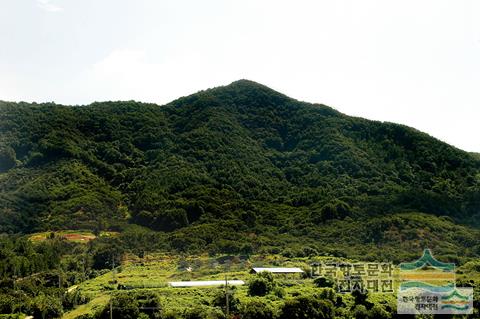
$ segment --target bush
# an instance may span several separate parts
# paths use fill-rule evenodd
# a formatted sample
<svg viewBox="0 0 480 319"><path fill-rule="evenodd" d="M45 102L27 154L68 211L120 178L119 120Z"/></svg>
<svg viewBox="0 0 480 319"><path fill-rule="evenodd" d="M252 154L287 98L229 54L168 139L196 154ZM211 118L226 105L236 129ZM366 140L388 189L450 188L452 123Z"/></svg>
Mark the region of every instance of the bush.
<svg viewBox="0 0 480 319"><path fill-rule="evenodd" d="M161 310L162 309L159 297L155 292L149 291L143 291L136 294L136 298L141 312L147 315L150 319L158 318Z"/></svg>
<svg viewBox="0 0 480 319"><path fill-rule="evenodd" d="M358 290L354 290L351 294L354 298L355 305L363 305L368 309L370 309L373 305L373 303L372 303L367 300L368 298L368 291L363 292Z"/></svg>
<svg viewBox="0 0 480 319"><path fill-rule="evenodd" d="M112 267L112 261L117 266L121 264L121 257L123 253L123 249L121 243L114 239L109 240L105 240L102 242L96 243L96 247L94 248L93 257L93 263L92 267L97 270L104 269Z"/></svg>
<svg viewBox="0 0 480 319"><path fill-rule="evenodd" d="M251 296L264 296L271 292L275 286L273 275L269 272L262 272L255 275L248 283L248 294Z"/></svg>
<svg viewBox="0 0 480 319"><path fill-rule="evenodd" d="M379 305L375 305L370 311L370 318L375 319L389 319L392 317L390 313L389 313Z"/></svg>
<svg viewBox="0 0 480 319"><path fill-rule="evenodd" d="M222 290L217 291L213 301L213 306L220 307L225 313L226 311L226 297L224 289L220 289ZM235 296L235 291L231 288L233 287L229 287L230 292L229 293L228 303L230 312L233 312L238 310L239 300Z"/></svg>
<svg viewBox="0 0 480 319"><path fill-rule="evenodd" d="M16 157L15 152L11 147L7 146L0 146L0 172L3 172L8 170L16 165Z"/></svg>
<svg viewBox="0 0 480 319"><path fill-rule="evenodd" d="M63 313L63 309L59 299L53 296L43 295L45 294L41 294L33 299L32 304L31 310L35 318L56 318L61 317Z"/></svg>
<svg viewBox="0 0 480 319"><path fill-rule="evenodd" d="M325 299L329 300L333 303L335 303L337 299L337 295L334 289L330 288L324 288L326 289L322 289L319 295L320 298L325 300ZM339 296L338 296L338 297L342 298Z"/></svg>
<svg viewBox="0 0 480 319"><path fill-rule="evenodd" d="M162 314L161 318L164 319L176 319L180 318L177 313L176 313L172 311L168 311L163 313Z"/></svg>
<svg viewBox="0 0 480 319"><path fill-rule="evenodd" d="M273 294L279 298L284 298L285 294L285 290L281 287L280 287L277 286L273 288Z"/></svg>
<svg viewBox="0 0 480 319"><path fill-rule="evenodd" d="M326 277L319 277L314 280L314 283L317 287L322 288L332 288L335 286L335 282L330 278Z"/></svg>
<svg viewBox="0 0 480 319"><path fill-rule="evenodd" d="M196 307L198 308L194 308L186 310L183 315L183 318L188 319L201 319L205 318L205 313L203 310L203 309Z"/></svg>
<svg viewBox="0 0 480 319"><path fill-rule="evenodd" d="M279 319L289 319L293 318L300 319L327 319L334 318L334 306L330 301L326 300L320 300L319 298L312 296L300 296L294 299L286 301L282 307L281 312Z"/></svg>
<svg viewBox="0 0 480 319"><path fill-rule="evenodd" d="M369 314L368 311L364 305L358 305L356 306L355 307L353 311L354 317L354 318L359 319L365 319L369 318Z"/></svg>
<svg viewBox="0 0 480 319"><path fill-rule="evenodd" d="M240 313L242 319L270 319L274 318L273 309L268 305L264 302L260 300L254 300L242 305Z"/></svg>
<svg viewBox="0 0 480 319"><path fill-rule="evenodd" d="M138 306L138 302L132 294L124 293L119 293L112 296L113 300L112 299L113 318L124 319L137 319L140 314L140 311ZM110 304L107 304L101 313L100 316L101 319L110 319Z"/></svg>

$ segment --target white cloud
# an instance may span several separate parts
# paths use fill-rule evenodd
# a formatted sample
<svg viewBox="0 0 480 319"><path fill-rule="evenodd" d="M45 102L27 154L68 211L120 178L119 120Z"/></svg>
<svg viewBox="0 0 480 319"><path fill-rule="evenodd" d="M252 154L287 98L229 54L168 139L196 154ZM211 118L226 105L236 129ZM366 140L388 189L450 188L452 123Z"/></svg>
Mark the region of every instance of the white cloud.
<svg viewBox="0 0 480 319"><path fill-rule="evenodd" d="M39 7L44 10L48 12L58 12L63 11L63 8L60 7L52 3L51 4L51 0L36 0Z"/></svg>
<svg viewBox="0 0 480 319"><path fill-rule="evenodd" d="M87 82L91 84L88 90L88 95L96 96L96 99L109 99L128 100L133 99L142 100L159 101L155 95L162 95L161 91L165 89L167 84L164 80L164 75L168 73L165 69L170 67L158 62L148 61L146 50L132 49L115 49L102 59L90 67L87 73Z"/></svg>
<svg viewBox="0 0 480 319"><path fill-rule="evenodd" d="M139 49L127 48L123 49L115 49L102 59L91 66L86 73L86 77L82 79L82 83L89 83L88 87L83 86L85 95L91 97L90 102L94 100L137 100L145 102L153 102L161 104L169 102L177 98L211 87L227 84L235 80L242 78L241 73L237 68L228 68L225 62L217 57L207 57L197 52L187 53L173 57L173 56L161 60L151 59L155 57L145 49ZM220 70L212 67L211 58L223 66ZM205 78L205 74L210 75Z"/></svg>
<svg viewBox="0 0 480 319"><path fill-rule="evenodd" d="M250 0L236 1L208 0L152 1L84 0L78 1L30 0L25 11L25 1L9 1L9 8L0 11L0 37L5 50L0 50L0 99L35 101L54 101L66 104L87 104L93 101L118 100L137 100L162 104L181 96L243 78L254 80L295 98L330 105L347 114L411 125L466 150L480 151L480 126L475 123L480 116L480 91L476 88L480 82L480 21L477 17L480 10L480 1L410 0L399 2L379 0L341 0L335 1L301 0L296 2L279 0ZM62 11L55 19L45 18L45 12L54 14Z"/></svg>

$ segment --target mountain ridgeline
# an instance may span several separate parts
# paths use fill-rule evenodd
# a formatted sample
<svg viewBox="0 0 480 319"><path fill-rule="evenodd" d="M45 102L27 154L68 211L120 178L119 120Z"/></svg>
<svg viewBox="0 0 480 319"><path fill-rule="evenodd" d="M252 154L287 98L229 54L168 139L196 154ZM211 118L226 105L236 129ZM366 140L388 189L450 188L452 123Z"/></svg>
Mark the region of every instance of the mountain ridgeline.
<svg viewBox="0 0 480 319"><path fill-rule="evenodd" d="M205 251L217 253L279 252L298 255L310 253L359 256L374 259L380 256L395 259L399 251L416 256L422 247L429 246L446 255L478 256L480 252L480 159L414 129L401 125L350 117L324 105L300 102L254 82L243 80L225 86L199 92L162 106L131 101L94 103L86 106L65 106L51 103L39 104L0 102L0 233L23 233L60 229L110 230L154 234L160 249L194 252Z"/></svg>

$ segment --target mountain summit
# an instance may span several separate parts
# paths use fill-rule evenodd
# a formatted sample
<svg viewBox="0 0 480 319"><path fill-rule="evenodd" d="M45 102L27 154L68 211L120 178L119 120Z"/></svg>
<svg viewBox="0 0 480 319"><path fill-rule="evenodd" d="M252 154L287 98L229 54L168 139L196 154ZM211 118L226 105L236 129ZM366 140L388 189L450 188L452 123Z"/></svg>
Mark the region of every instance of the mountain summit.
<svg viewBox="0 0 480 319"><path fill-rule="evenodd" d="M480 201L480 162L478 158L406 126L349 117L327 106L300 102L255 82L240 80L226 86L202 91L161 106L136 102L103 102L80 107L56 105L0 102L0 232L30 232L55 229L107 229L126 230L133 226L165 233L172 248L187 251L216 249L226 253L289 245L293 242L308 243L317 249L333 240L351 254L372 253L371 248L362 251L364 242L388 245L407 230L412 233L402 241L405 249L421 236L432 236L430 240L439 245L440 231L449 227L461 233L465 230L454 223L478 225ZM444 239L446 248L455 239Z"/></svg>

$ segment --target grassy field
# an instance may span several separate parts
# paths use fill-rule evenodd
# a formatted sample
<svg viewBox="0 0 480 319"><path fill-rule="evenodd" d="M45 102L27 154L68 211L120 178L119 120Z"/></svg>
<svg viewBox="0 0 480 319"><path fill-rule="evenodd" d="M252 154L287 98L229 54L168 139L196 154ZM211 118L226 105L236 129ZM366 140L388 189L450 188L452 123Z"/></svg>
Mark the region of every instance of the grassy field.
<svg viewBox="0 0 480 319"><path fill-rule="evenodd" d="M194 307L201 307L213 312L221 310L211 305L214 296L222 288L218 287L174 288L168 286L168 281L201 280L224 280L226 275L229 280L237 279L247 281L251 278L250 269L255 266L265 266L300 267L308 272L310 261L305 258L288 259L280 256L252 256L248 258L213 258L206 256L174 257L167 255L150 255L142 259L131 256L125 257L121 266L116 268L114 273L111 271L81 284L75 289L76 292L89 297L91 301L65 314L64 318L70 319L85 314L94 312L107 305L111 294L118 285L128 286L136 291L146 289L154 291L160 295L162 306L168 311L179 313ZM261 297L273 305L280 305L285 299L299 295L318 293L319 289L313 284L313 279L303 278L298 275L294 276L274 275L281 291ZM235 296L242 303L250 298L247 293L247 285L232 288L235 292ZM394 295L371 295L372 300L391 303L395 301ZM352 297L346 293L343 297L344 302L348 304L352 303ZM324 257L326 261L333 257ZM186 270L191 267L191 271ZM117 284L112 284L115 280Z"/></svg>
<svg viewBox="0 0 480 319"><path fill-rule="evenodd" d="M104 307L109 301L110 297L109 295L104 293L100 293L93 299L88 303L77 307L73 310L65 314L62 318L67 319L73 319L84 314L92 313Z"/></svg>
<svg viewBox="0 0 480 319"><path fill-rule="evenodd" d="M209 280L224 280L226 275L229 280L239 279L247 282L251 278L250 269L254 267L268 266L275 267L299 267L308 272L312 262L324 262L335 261L339 262L354 261L331 257L305 258L288 258L276 255L241 257L222 257L214 258L207 255L201 256L175 256L159 254L153 254L141 259L132 255L124 257L122 265L109 272L82 283L71 291L89 297L91 301L65 314L63 318L72 319L84 314L93 313L100 310L108 304L111 295L120 284L134 291L155 291L160 297L163 310L176 313L182 313L188 309L198 307L211 312L217 312L221 309L212 306L212 301L215 295L222 287L173 288L168 286L168 281ZM314 285L313 279L280 275L274 275L279 291L260 298L271 304L279 307L285 300L302 294L309 295L318 293L322 290ZM470 283L475 284L480 283L480 261L471 261L457 269L457 283L466 284ZM367 299L376 304L390 305L393 310L396 306L396 295L392 293L371 293ZM232 288L235 292L235 296L242 304L250 299L246 285ZM353 297L349 294L342 294L341 298L347 309L353 304ZM394 280L398 278L398 268L394 272Z"/></svg>
<svg viewBox="0 0 480 319"><path fill-rule="evenodd" d="M86 243L98 237L91 232L87 231L61 230L63 231L54 231L35 233L29 236L29 239L33 242L40 242L45 240L49 238L62 238L66 240L78 243ZM101 232L99 236L101 237L105 236L106 237L116 236L119 234L115 232Z"/></svg>

